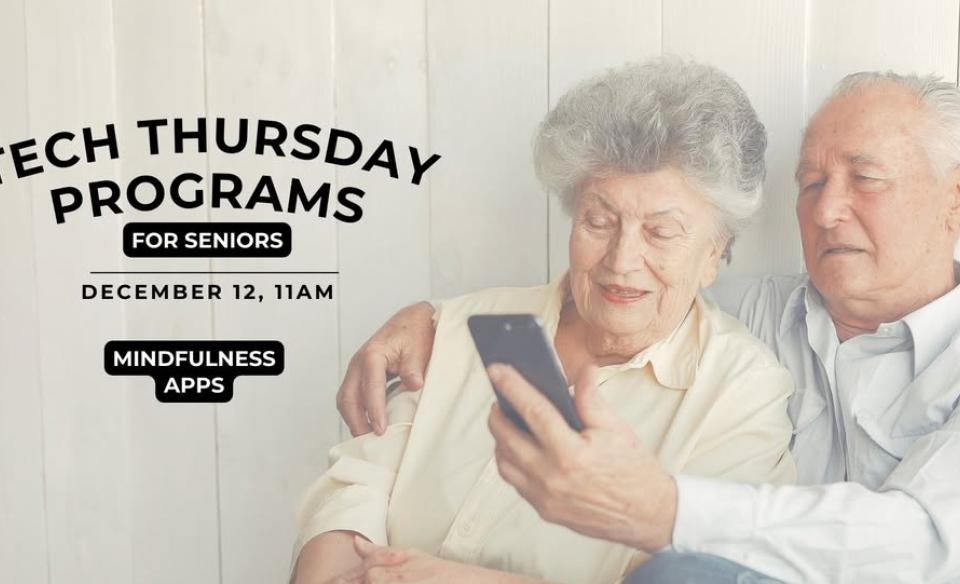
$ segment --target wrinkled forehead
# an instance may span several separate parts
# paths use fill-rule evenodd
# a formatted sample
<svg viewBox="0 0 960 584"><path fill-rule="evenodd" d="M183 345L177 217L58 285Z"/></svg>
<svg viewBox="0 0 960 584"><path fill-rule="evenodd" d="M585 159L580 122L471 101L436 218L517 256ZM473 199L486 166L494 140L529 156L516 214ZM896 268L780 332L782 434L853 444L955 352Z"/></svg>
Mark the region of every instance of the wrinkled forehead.
<svg viewBox="0 0 960 584"><path fill-rule="evenodd" d="M828 100L812 118L804 135L800 160L801 165L820 165L833 161L847 161L865 159L891 164L913 160L918 156L924 156L924 137L936 129L931 115L911 91L897 86L881 85L876 87L857 88Z"/></svg>
<svg viewBox="0 0 960 584"><path fill-rule="evenodd" d="M597 174L582 182L577 192L577 201L582 203L603 202L610 206L625 210L642 209L646 213L653 209L679 208L689 211L702 207L709 207L709 203L700 186L682 171L674 166L664 166L654 171L646 173L638 173L610 171L602 174Z"/></svg>
<svg viewBox="0 0 960 584"><path fill-rule="evenodd" d="M803 144L804 148L815 146L821 147L841 144L850 145L888 144L906 141L917 142L921 133L917 130L926 130L931 123L930 116L914 94L903 88L881 86L853 89L848 93L832 98L823 105L812 118L804 135Z"/></svg>

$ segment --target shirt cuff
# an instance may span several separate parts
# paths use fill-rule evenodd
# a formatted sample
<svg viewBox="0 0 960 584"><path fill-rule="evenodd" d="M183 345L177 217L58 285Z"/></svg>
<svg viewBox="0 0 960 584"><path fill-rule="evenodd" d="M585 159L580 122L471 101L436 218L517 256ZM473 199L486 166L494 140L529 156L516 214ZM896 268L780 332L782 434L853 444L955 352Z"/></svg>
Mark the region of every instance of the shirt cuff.
<svg viewBox="0 0 960 584"><path fill-rule="evenodd" d="M721 548L728 559L742 563L746 559L748 546L729 545L749 541L754 534L756 525L757 491L755 487L746 484L699 477L679 475L675 477L677 485L678 501L673 537L673 549L679 552L715 553ZM738 548L743 550L743 557L731 557L730 552Z"/></svg>
<svg viewBox="0 0 960 584"><path fill-rule="evenodd" d="M351 485L335 491L306 522L300 530L294 557L298 555L303 546L313 538L323 533L338 530L344 530L357 532L377 545L387 545L386 525L388 498L384 492L366 485Z"/></svg>

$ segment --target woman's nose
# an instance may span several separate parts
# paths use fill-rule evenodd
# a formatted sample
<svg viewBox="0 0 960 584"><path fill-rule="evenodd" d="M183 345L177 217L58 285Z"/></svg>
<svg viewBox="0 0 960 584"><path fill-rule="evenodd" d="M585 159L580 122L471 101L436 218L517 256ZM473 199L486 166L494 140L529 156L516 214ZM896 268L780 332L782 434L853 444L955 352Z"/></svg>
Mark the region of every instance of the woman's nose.
<svg viewBox="0 0 960 584"><path fill-rule="evenodd" d="M612 241L605 259L606 267L615 273L628 273L643 268L646 262L647 244L640 229L621 229L616 238Z"/></svg>

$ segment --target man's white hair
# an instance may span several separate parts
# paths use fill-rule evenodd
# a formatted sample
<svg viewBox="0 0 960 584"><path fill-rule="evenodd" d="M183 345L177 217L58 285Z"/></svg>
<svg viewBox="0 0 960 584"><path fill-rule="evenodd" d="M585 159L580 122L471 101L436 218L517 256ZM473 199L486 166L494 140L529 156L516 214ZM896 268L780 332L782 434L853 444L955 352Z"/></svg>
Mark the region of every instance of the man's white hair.
<svg viewBox="0 0 960 584"><path fill-rule="evenodd" d="M916 95L920 103L933 116L934 128L924 147L937 173L942 173L960 165L960 91L955 84L944 81L941 77L932 75L899 74L892 71L865 71L848 75L836 84L827 103L835 97L841 96L862 88L890 84L905 88Z"/></svg>

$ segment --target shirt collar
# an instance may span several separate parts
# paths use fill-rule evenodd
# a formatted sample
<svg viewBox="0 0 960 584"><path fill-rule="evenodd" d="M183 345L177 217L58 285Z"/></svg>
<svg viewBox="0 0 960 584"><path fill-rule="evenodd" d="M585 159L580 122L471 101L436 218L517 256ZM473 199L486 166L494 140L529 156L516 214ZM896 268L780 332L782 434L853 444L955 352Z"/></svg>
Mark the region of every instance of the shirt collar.
<svg viewBox="0 0 960 584"><path fill-rule="evenodd" d="M660 384L671 389L684 390L693 386L700 357L699 328L700 316L703 310L702 299L698 294L693 304L676 328L666 337L658 341L636 354L624 363L608 366L615 371L630 369L641 369L650 364L655 377ZM568 272L551 283L552 292L543 316L544 326L551 338L555 337L561 309L570 296Z"/></svg>
<svg viewBox="0 0 960 584"><path fill-rule="evenodd" d="M664 339L649 348L650 354L649 360L653 367L654 374L660 384L673 389L684 390L692 386L695 380L700 357L699 328L700 317L703 309L702 298L698 295L680 324Z"/></svg>
<svg viewBox="0 0 960 584"><path fill-rule="evenodd" d="M914 374L918 374L929 366L947 347L960 330L960 285L957 285L947 293L907 315L901 320L907 325L913 338L914 352ZM955 282L960 281L960 264L955 264Z"/></svg>
<svg viewBox="0 0 960 584"><path fill-rule="evenodd" d="M808 276L805 275L800 284L789 294L780 320L779 333L781 337L794 327L805 321L811 300L809 290L813 289Z"/></svg>
<svg viewBox="0 0 960 584"><path fill-rule="evenodd" d="M910 331L914 346L913 355L914 375L923 370L940 354L945 350L960 328L960 284L945 294L902 318L900 322L904 323ZM819 297L819 293L806 275L802 282L788 296L780 323L779 332L781 337L804 320L812 303ZM956 282L960 283L960 264L954 263ZM882 323L889 326L898 323Z"/></svg>

